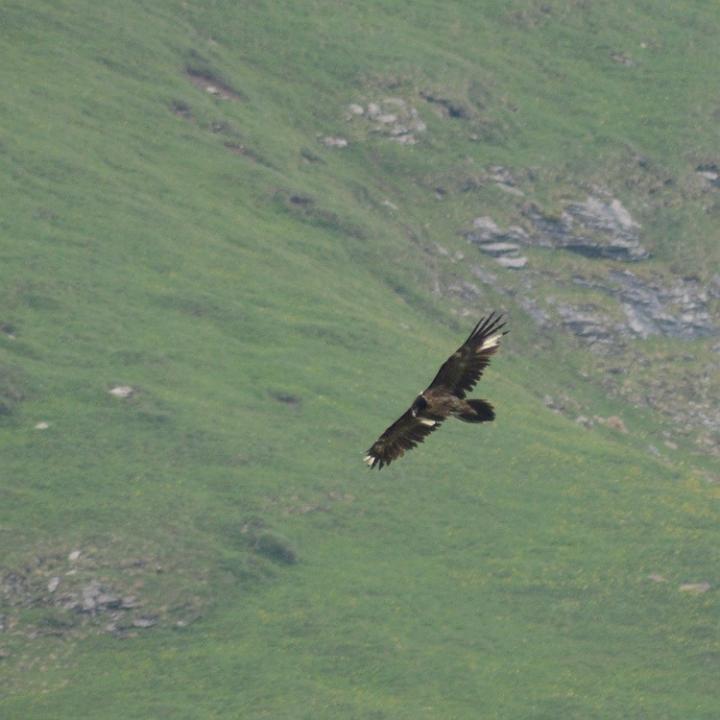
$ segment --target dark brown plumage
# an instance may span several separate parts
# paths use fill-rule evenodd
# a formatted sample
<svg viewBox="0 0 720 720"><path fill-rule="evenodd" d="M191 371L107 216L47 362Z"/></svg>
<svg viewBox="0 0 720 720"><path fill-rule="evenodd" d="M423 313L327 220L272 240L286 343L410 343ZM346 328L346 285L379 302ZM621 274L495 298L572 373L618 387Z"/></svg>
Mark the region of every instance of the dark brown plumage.
<svg viewBox="0 0 720 720"><path fill-rule="evenodd" d="M420 443L449 417L455 417L466 422L476 423L492 421L495 415L492 405L485 400L475 399L466 399L466 395L476 384L499 346L501 338L504 334L502 316L492 313L487 317L480 320L461 347L444 363L431 383L415 400L411 406L397 421L387 428L367 452L364 460L369 467L380 469Z"/></svg>

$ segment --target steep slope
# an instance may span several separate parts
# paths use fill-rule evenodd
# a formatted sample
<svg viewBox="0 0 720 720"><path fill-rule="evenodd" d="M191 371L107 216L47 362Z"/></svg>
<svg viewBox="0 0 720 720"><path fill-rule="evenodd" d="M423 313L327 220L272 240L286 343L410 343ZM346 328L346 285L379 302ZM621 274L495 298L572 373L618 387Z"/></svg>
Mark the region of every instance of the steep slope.
<svg viewBox="0 0 720 720"><path fill-rule="evenodd" d="M478 717L714 717L717 673L717 424L709 403L717 381L717 185L717 99L706 92L720 65L718 10L681 2L668 9L558 2L468 3L280 4L8 3L1 12L3 53L0 306L0 626L3 717L473 718ZM495 307L509 313L512 332L481 388L499 410L492 427L449 426L387 471L368 474L361 453L425 383L477 316ZM547 228L571 234L580 226L584 243L643 248L630 265L604 251L569 251ZM637 309L652 287L668 324ZM688 319L661 293L691 293ZM494 259L522 254L528 264L515 272Z"/></svg>

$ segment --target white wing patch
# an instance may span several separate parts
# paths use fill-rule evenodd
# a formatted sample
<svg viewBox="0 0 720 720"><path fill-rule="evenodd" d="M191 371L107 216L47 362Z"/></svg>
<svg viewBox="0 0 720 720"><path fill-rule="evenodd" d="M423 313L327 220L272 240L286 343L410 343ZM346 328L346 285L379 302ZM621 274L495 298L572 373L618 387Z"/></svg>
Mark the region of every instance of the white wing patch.
<svg viewBox="0 0 720 720"><path fill-rule="evenodd" d="M375 457L371 455L367 455L364 457L364 461L367 465L372 466L373 462L375 461Z"/></svg>
<svg viewBox="0 0 720 720"><path fill-rule="evenodd" d="M492 336L485 339L482 344L478 349L480 351L493 347L495 347L499 345L502 334L497 334Z"/></svg>
<svg viewBox="0 0 720 720"><path fill-rule="evenodd" d="M420 422L424 425L432 427L436 425L437 423L438 422L430 419L422 418L420 418Z"/></svg>

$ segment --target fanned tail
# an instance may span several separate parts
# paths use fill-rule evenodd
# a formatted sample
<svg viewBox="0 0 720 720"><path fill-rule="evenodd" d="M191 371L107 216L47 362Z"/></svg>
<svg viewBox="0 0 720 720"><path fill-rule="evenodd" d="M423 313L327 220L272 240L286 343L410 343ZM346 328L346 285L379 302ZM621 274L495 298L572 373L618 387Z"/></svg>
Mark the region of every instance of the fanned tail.
<svg viewBox="0 0 720 720"><path fill-rule="evenodd" d="M470 410L456 415L461 421L472 423L477 423L493 421L495 417L495 413L492 405L486 401L481 399L470 399L465 401L470 406Z"/></svg>

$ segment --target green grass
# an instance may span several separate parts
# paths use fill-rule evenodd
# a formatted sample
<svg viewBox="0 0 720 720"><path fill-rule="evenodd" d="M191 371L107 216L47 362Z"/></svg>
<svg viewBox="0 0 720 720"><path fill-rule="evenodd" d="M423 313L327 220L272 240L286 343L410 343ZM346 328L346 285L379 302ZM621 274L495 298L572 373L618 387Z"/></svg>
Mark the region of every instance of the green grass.
<svg viewBox="0 0 720 720"><path fill-rule="evenodd" d="M5 718L535 718L715 718L720 644L717 629L718 489L704 480L709 461L683 450L656 458L647 451L663 424L649 413L627 407L579 374L588 358L564 338L542 338L512 300L483 286L473 314L504 306L513 330L478 391L499 409L491 427L450 426L382 474L366 472L361 453L422 387L473 321L459 318L460 303L432 293L435 276L471 279L464 266L428 252L435 242L471 254L456 231L478 215L512 219L515 201L486 186L463 192L452 184L492 164L534 169L533 192L548 207L577 187L606 182L641 219L657 264L707 275L718 257L716 199L683 187L667 190L660 210L642 184L623 186L634 152L649 159L657 176L690 177L699 158L712 157L719 137L709 82L720 68L720 14L711 3L644 4L555 2L393 3L365 3L8 3L0 10L3 96L0 102L0 328L0 424L0 574L20 573L32 587L20 600L1 594L0 714ZM108 634L108 616L87 617L49 606L47 580L61 577L58 593L94 579L142 600L141 613L159 617L156 627ZM392 95L414 104L429 127L416 147L400 147L343 120L346 105ZM600 427L590 432L543 407L543 395L563 392L598 415L623 414L629 435ZM467 120L441 118L419 93L430 91L470 108ZM221 101L192 83L188 71L221 81L238 95ZM324 134L349 137L350 147L332 151L317 141ZM700 596L678 591L682 583L706 581L713 587ZM137 389L127 400L107 394L118 383ZM443 202L433 196L438 177L451 191ZM77 568L66 559L74 548L83 552ZM611 59L623 52L634 66Z"/></svg>

